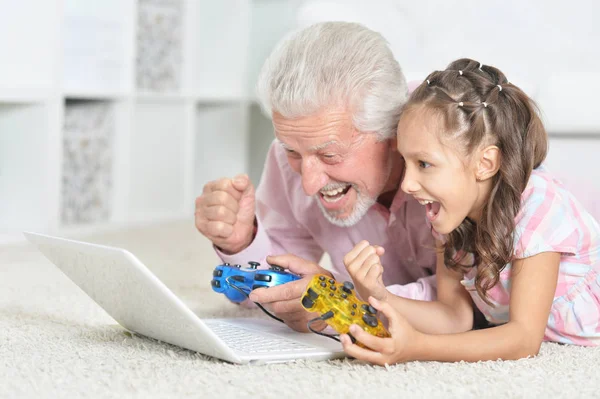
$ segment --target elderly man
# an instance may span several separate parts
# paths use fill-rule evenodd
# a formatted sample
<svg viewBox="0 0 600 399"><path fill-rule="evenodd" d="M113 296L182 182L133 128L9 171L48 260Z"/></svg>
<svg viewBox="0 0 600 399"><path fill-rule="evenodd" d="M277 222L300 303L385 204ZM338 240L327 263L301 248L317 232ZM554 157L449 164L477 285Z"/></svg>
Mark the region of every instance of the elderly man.
<svg viewBox="0 0 600 399"><path fill-rule="evenodd" d="M300 280L275 287L254 290L250 299L266 305L293 329L307 331L306 322L313 317L300 306L300 298L312 275L327 272L317 264L325 251L331 256L334 278L349 279L343 263L343 256L363 239L386 249L382 259L384 284L395 294L415 299L430 300L435 298L434 275L435 255L434 244L423 206L399 190L404 168L403 160L396 150L395 132L401 109L407 98L407 85L401 69L382 36L358 24L339 22L327 22L313 25L296 33L282 42L269 57L260 74L257 89L264 110L271 115L276 138L268 154L261 182L256 192L245 174L208 183L196 201L195 219L198 230L213 242L223 262L245 264L250 260L267 261L284 267L304 277Z"/></svg>

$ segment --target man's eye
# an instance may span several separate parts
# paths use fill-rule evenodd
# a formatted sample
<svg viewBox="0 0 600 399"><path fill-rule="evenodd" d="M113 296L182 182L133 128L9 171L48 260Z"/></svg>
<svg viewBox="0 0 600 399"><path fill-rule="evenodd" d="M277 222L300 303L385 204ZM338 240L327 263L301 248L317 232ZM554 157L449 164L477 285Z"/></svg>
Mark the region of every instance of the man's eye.
<svg viewBox="0 0 600 399"><path fill-rule="evenodd" d="M286 149L286 153L291 156L297 157L299 154L295 151L290 149Z"/></svg>
<svg viewBox="0 0 600 399"><path fill-rule="evenodd" d="M419 167L424 169L426 168L428 168L432 165L427 162L423 161L419 161Z"/></svg>

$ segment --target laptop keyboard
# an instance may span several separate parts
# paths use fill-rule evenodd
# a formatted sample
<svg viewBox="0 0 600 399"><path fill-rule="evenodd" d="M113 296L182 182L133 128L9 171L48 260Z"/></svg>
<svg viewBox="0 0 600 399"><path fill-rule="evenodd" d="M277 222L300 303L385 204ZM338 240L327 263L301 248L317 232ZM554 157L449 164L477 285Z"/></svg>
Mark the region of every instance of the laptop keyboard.
<svg viewBox="0 0 600 399"><path fill-rule="evenodd" d="M210 328L229 346L233 349L245 353L250 353L294 351L306 351L315 350L315 347L260 331L248 329L224 322L213 320L209 321L205 320Z"/></svg>

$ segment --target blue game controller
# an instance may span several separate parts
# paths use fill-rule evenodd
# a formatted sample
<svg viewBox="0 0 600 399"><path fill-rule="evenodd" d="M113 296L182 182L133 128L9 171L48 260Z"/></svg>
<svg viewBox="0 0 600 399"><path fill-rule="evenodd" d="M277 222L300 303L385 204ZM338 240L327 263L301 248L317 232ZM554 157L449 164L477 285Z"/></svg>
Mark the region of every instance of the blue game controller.
<svg viewBox="0 0 600 399"><path fill-rule="evenodd" d="M232 265L226 263L216 266L213 272L213 278L211 282L211 286L215 292L224 294L231 302L240 303L247 299L250 292L257 288L274 286L297 280L302 277L286 271L281 266L271 265L269 269L258 269L261 263L250 261L248 268L241 268L240 264Z"/></svg>

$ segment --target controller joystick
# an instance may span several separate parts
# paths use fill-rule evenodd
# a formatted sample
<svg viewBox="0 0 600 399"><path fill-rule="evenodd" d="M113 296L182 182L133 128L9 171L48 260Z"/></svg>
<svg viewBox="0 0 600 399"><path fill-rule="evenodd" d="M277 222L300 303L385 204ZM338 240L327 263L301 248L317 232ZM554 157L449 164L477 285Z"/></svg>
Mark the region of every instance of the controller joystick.
<svg viewBox="0 0 600 399"><path fill-rule="evenodd" d="M353 324L357 324L370 334L380 337L390 337L390 334L376 316L377 312L371 305L358 299L353 292L354 286L351 282L347 281L343 283L339 283L327 276L323 275L316 275L309 283L302 297L301 302L302 306L309 312L318 312L326 322L329 325L340 334L349 334L349 327ZM365 347L362 343L356 342L360 346Z"/></svg>
<svg viewBox="0 0 600 399"><path fill-rule="evenodd" d="M288 272L280 266L274 265L269 269L259 269L260 262L249 261L249 268L242 268L241 265L231 265L226 263L216 266L213 272L213 277L211 284L213 291L224 294L231 302L240 303L247 299L250 292L257 288L275 286L300 279L301 277L295 274Z"/></svg>

